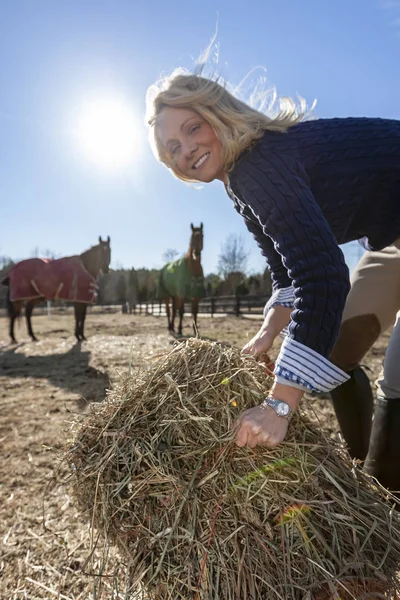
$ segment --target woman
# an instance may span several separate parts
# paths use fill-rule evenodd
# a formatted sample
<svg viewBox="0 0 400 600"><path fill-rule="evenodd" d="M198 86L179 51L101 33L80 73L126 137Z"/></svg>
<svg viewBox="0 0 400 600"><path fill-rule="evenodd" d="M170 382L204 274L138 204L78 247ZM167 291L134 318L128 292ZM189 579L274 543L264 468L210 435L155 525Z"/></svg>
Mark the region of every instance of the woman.
<svg viewBox="0 0 400 600"><path fill-rule="evenodd" d="M286 100L276 118L271 118L237 99L217 82L198 75L179 72L151 91L149 122L156 156L181 180L207 183L217 179L223 182L236 210L242 215L248 228L258 243L271 271L274 292L269 302L266 317L259 331L243 350L255 356L267 353L277 335L288 325L288 331L275 364L275 381L269 396L262 405L243 412L237 429L236 442L239 446L277 446L285 437L289 421L305 391L327 392L348 380L348 375L328 360L339 331L343 309L350 285L348 271L339 244L363 237L366 248L378 249L388 246L400 237L400 122L380 119L324 119L304 122L306 108L302 105L299 113L292 101Z"/></svg>

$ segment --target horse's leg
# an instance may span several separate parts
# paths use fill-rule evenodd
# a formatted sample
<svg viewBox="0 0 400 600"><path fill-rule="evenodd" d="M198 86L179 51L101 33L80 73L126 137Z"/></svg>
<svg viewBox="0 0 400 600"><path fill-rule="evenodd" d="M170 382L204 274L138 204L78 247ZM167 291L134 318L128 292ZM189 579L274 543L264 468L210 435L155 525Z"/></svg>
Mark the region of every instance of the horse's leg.
<svg viewBox="0 0 400 600"><path fill-rule="evenodd" d="M78 342L87 340L84 335L84 325L86 313L87 305L86 303L82 303L77 302L74 303L75 319L75 335Z"/></svg>
<svg viewBox="0 0 400 600"><path fill-rule="evenodd" d="M9 318L9 332L10 338L12 343L18 343L14 335L14 326L16 318L20 316L22 308L23 302L11 302L9 295L9 290L8 292L7 303L7 307Z"/></svg>
<svg viewBox="0 0 400 600"><path fill-rule="evenodd" d="M9 280L7 280L3 283L8 286L7 289L7 294L6 301L7 311L9 318L9 332L11 343L16 343L16 340L14 336L14 321L15 323L14 305L10 298L10 287Z"/></svg>
<svg viewBox="0 0 400 600"><path fill-rule="evenodd" d="M172 297L172 312L171 327L171 331L175 332L175 328L174 326L177 309L177 299L176 297Z"/></svg>
<svg viewBox="0 0 400 600"><path fill-rule="evenodd" d="M25 314L28 332L33 342L34 341L38 341L38 340L34 334L32 329L31 318L35 302L31 300L28 300L26 304L25 310Z"/></svg>
<svg viewBox="0 0 400 600"><path fill-rule="evenodd" d="M167 317L168 325L168 330L170 331L174 330L172 328L171 315L170 306L170 302L169 298L165 298L164 302L165 302L166 313Z"/></svg>
<svg viewBox="0 0 400 600"><path fill-rule="evenodd" d="M184 312L184 299L178 299L179 313L179 323L178 334L181 335L182 335L182 324Z"/></svg>
<svg viewBox="0 0 400 600"><path fill-rule="evenodd" d="M198 332L197 323L198 310L199 302L199 298L193 298L192 301L192 310L193 328L195 336L197 336Z"/></svg>
<svg viewBox="0 0 400 600"><path fill-rule="evenodd" d="M84 329L86 314L87 309L87 305L86 303L82 303L81 310L80 330L80 332L81 340L86 341L86 338L84 334Z"/></svg>
<svg viewBox="0 0 400 600"><path fill-rule="evenodd" d="M14 335L14 326L16 317L14 311L13 306L11 312L9 312L9 332L10 338L12 343L17 343L17 341Z"/></svg>
<svg viewBox="0 0 400 600"><path fill-rule="evenodd" d="M74 303L75 326L75 336L78 342L81 341L80 336L80 303Z"/></svg>

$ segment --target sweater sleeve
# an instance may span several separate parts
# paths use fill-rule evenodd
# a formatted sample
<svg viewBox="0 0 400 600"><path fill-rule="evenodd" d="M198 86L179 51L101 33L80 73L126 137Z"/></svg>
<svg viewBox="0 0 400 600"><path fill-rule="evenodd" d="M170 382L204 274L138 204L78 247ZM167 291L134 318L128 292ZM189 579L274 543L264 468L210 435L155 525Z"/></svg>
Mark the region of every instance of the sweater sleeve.
<svg viewBox="0 0 400 600"><path fill-rule="evenodd" d="M263 149L256 146L234 169L231 180L231 186L251 211L255 223L259 224L264 236L272 241L274 249L279 255L294 289L294 307L286 338L276 363L275 373L280 381L302 388L319 392L332 389L347 379L347 375L331 363L328 358L338 335L345 300L350 287L348 270L343 255L329 226L311 191L306 173L301 163L290 157Z"/></svg>
<svg viewBox="0 0 400 600"><path fill-rule="evenodd" d="M277 303L287 307L292 307L294 299L294 290L292 286L292 282L289 276L286 268L283 264L281 255L275 249L272 239L264 234L262 227L255 221L242 211L242 215L244 218L247 229L251 232L264 257L266 258L272 281L272 287L273 293L267 305L269 308Z"/></svg>
<svg viewBox="0 0 400 600"><path fill-rule="evenodd" d="M246 226L252 234L261 250L262 255L266 258L268 267L271 274L273 291L291 286L291 282L287 270L283 264L281 255L275 250L273 242L271 238L265 235L260 225L255 223L251 220L245 219Z"/></svg>

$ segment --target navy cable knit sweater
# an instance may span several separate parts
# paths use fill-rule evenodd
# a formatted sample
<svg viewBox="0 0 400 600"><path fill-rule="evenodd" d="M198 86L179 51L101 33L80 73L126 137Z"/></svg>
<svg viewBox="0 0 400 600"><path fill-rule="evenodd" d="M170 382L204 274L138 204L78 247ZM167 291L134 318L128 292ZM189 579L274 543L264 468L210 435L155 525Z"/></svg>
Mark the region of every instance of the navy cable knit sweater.
<svg viewBox="0 0 400 600"><path fill-rule="evenodd" d="M400 235L400 121L366 118L326 119L304 122L290 128L287 133L268 132L247 151L242 154L230 174L227 191L266 258L272 275L275 303L287 305L288 291L293 290L293 310L287 338L277 362L276 374L297 387L319 391L331 389L346 379L346 375L327 361L336 339L349 286L348 270L338 245L358 238L367 249L380 249L393 243ZM307 374L299 365L303 361L308 363Z"/></svg>

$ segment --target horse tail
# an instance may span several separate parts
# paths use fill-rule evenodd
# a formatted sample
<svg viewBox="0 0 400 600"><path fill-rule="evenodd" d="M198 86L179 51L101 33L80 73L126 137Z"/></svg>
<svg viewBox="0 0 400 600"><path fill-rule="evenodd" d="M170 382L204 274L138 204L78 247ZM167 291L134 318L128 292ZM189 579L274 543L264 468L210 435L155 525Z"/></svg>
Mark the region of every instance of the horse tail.
<svg viewBox="0 0 400 600"><path fill-rule="evenodd" d="M13 309L12 302L10 296L10 282L9 277L5 277L1 282L3 285L7 286L7 291L6 302L7 312L10 318L11 318L13 313Z"/></svg>
<svg viewBox="0 0 400 600"><path fill-rule="evenodd" d="M161 269L158 280L157 293L157 297L161 300L163 300L170 297L170 294L167 289L165 284L164 275L165 267Z"/></svg>
<svg viewBox="0 0 400 600"><path fill-rule="evenodd" d="M9 277L5 277L7 278L2 279L1 283L6 286L7 286L7 291L6 302L7 312L10 319L14 318L18 318L18 319L22 316L21 313L21 306L17 307L17 309L14 308L14 304L11 298L10 282Z"/></svg>

